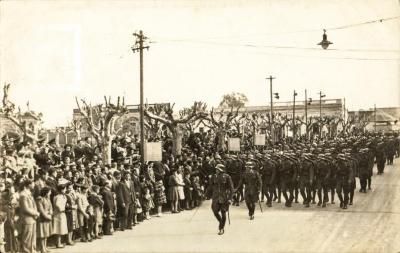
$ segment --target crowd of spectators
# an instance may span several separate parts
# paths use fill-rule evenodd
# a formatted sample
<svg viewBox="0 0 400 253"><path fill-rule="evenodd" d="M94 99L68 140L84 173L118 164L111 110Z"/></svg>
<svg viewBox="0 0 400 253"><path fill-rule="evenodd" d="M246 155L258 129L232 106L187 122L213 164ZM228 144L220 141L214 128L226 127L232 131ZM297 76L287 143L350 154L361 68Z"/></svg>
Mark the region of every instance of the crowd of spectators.
<svg viewBox="0 0 400 253"><path fill-rule="evenodd" d="M168 139L164 139L163 161L140 163L139 145L137 136L116 138L112 143L110 164L104 161L99 149L91 145L88 138L80 140L74 145L67 144L61 147L53 140L48 142L41 140L34 144L10 138L1 140L0 171L0 190L1 194L0 233L1 252L32 252L36 249L41 252L48 252L47 241L58 248L73 245L75 241L89 242L117 232L130 229L144 221L156 217L161 217L164 212L177 213L195 208L201 204L205 185L208 175L212 173L215 162L211 151L205 152L204 143L199 142L199 136L186 137L185 142L197 147L195 151L186 144L181 155L175 156L171 155L172 142Z"/></svg>

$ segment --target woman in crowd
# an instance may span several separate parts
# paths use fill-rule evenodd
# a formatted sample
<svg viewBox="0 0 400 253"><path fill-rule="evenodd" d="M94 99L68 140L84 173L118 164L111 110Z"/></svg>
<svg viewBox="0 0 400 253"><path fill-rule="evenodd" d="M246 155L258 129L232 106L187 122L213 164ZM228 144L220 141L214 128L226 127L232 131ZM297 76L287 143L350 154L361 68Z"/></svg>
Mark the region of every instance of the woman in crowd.
<svg viewBox="0 0 400 253"><path fill-rule="evenodd" d="M179 166L178 169L177 173L178 185L179 183L178 188L179 199L178 204L178 211L184 211L183 207L184 207L185 196L184 189L185 184L184 183L183 170L183 166Z"/></svg>
<svg viewBox="0 0 400 253"><path fill-rule="evenodd" d="M38 211L39 211L40 215L38 219L37 228L37 236L39 244L39 248L42 253L50 252L47 247L47 238L51 236L52 232L52 220L53 210L50 198L51 193L51 189L48 187L43 187L40 191L39 196L36 201Z"/></svg>
<svg viewBox="0 0 400 253"><path fill-rule="evenodd" d="M93 231L93 239L98 239L102 238L98 235L101 233L101 230L103 222L103 207L104 203L101 196L100 194L99 196L100 188L98 185L93 185L90 194L88 198L89 203L93 208L93 227L92 225Z"/></svg>
<svg viewBox="0 0 400 253"><path fill-rule="evenodd" d="M162 207L167 201L165 193L165 189L163 181L163 178L158 174L156 174L154 178L155 182L154 183L154 202L157 209L157 213L156 215L157 217L161 217L162 213Z"/></svg>
<svg viewBox="0 0 400 253"><path fill-rule="evenodd" d="M55 235L56 239L56 247L59 248L63 248L64 246L62 243L62 238L63 236L68 234L67 218L66 217L65 211L67 203L67 197L65 196L66 190L66 185L63 181L57 186L58 194L54 197L53 202L53 211L54 211L52 227L52 233Z"/></svg>
<svg viewBox="0 0 400 253"><path fill-rule="evenodd" d="M142 199L142 206L145 220L146 219L150 219L150 211L153 207L154 209L153 194L153 186L150 180L144 175L143 175L139 177L141 181L140 185L142 192L141 201Z"/></svg>
<svg viewBox="0 0 400 253"><path fill-rule="evenodd" d="M169 184L168 182L169 188L169 198L171 205L171 212L174 213L179 213L178 205L179 199L179 187L183 185L184 184L180 183L178 176L178 172L177 169L172 169L172 174L169 178Z"/></svg>

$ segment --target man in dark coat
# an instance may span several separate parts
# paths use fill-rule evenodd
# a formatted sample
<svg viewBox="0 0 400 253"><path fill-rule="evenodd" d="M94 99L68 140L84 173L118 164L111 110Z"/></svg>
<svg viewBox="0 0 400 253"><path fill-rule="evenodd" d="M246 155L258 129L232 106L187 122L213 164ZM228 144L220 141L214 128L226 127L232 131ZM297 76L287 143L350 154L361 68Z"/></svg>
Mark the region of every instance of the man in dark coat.
<svg viewBox="0 0 400 253"><path fill-rule="evenodd" d="M101 194L104 202L103 209L104 216L105 218L103 223L103 227L104 235L112 235L111 229L112 225L113 220L114 222L115 216L115 211L114 198L113 194L111 190L112 183L109 181L101 180L100 184L102 188Z"/></svg>
<svg viewBox="0 0 400 253"><path fill-rule="evenodd" d="M123 231L126 229L132 229L132 225L133 213L132 203L135 203L135 189L133 181L131 180L131 176L129 172L125 172L125 173L122 179L119 183L117 187L117 200L118 218L120 219L120 223L119 223L121 231Z"/></svg>
<svg viewBox="0 0 400 253"><path fill-rule="evenodd" d="M239 182L239 187L244 184L245 186L245 199L246 205L249 211L248 215L249 213L250 220L254 220L254 213L256 204L259 199L259 195L261 190L262 185L261 178L260 174L255 170L254 169L255 164L252 162L246 162L246 170Z"/></svg>
<svg viewBox="0 0 400 253"><path fill-rule="evenodd" d="M234 190L232 181L230 176L225 173L225 166L221 164L216 164L216 174L212 175L209 181L208 187L206 191L206 195L208 199L212 198L212 204L211 208L215 216L219 222L219 235L224 234L224 228L226 220L226 213L229 209L229 205L231 204L232 195Z"/></svg>

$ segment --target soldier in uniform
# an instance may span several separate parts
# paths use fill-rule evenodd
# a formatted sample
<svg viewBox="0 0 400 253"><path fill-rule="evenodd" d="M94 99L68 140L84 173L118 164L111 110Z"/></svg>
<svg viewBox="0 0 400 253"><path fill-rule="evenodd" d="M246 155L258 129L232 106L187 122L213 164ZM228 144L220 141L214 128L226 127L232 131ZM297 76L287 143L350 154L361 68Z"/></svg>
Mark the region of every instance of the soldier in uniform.
<svg viewBox="0 0 400 253"><path fill-rule="evenodd" d="M293 193L293 185L295 180L297 176L296 166L294 161L292 157L290 157L290 154L285 155L287 156L283 156L282 162L280 168L280 179L281 189L285 199L285 206L287 207L291 207L292 202L294 198ZM289 191L289 196L287 195L287 191Z"/></svg>
<svg viewBox="0 0 400 253"><path fill-rule="evenodd" d="M376 174L380 175L384 173L385 164L386 160L386 154L384 144L385 143L382 142L378 143L375 156L376 156L376 160L378 173Z"/></svg>
<svg viewBox="0 0 400 253"><path fill-rule="evenodd" d="M301 167L300 165L298 176L299 180L300 192L303 199L303 206L304 204L306 208L310 207L311 195L311 187L313 183L314 175L314 165L312 161L307 156L307 154L302 154L301 161Z"/></svg>
<svg viewBox="0 0 400 253"><path fill-rule="evenodd" d="M279 155L272 154L271 158L275 164L276 169L276 173L275 177L276 187L274 190L274 201L277 201L277 203L281 203L281 179L280 174L281 160L279 156Z"/></svg>
<svg viewBox="0 0 400 253"><path fill-rule="evenodd" d="M396 144L394 139L392 138L394 137L390 137L387 143L387 164L389 165L393 165L394 155L395 157L396 151Z"/></svg>
<svg viewBox="0 0 400 253"><path fill-rule="evenodd" d="M233 184L230 176L225 173L225 166L221 164L216 164L216 174L212 175L209 181L209 184L206 191L206 195L208 199L212 198L212 203L211 207L214 214L219 223L219 231L218 235L224 234L224 230L226 219L226 213L229 209L229 205L230 205L233 193L234 187L233 189Z"/></svg>
<svg viewBox="0 0 400 253"><path fill-rule="evenodd" d="M324 155L325 154L319 154L316 163L316 185L318 197L318 206L326 207L326 203L328 202L328 190L330 174L331 173L329 164ZM323 192L323 197L322 195Z"/></svg>
<svg viewBox="0 0 400 253"><path fill-rule="evenodd" d="M367 178L369 173L369 167L368 150L362 149L361 148L360 153L361 153L359 167L359 174L360 188L359 192L366 193L367 182Z"/></svg>
<svg viewBox="0 0 400 253"><path fill-rule="evenodd" d="M347 209L347 205L349 200L349 194L350 186L352 182L353 175L353 171L351 167L351 161L343 154L339 154L337 158L338 158L338 168L336 176L337 181L336 190L338 197L340 201L340 207L343 209Z"/></svg>
<svg viewBox="0 0 400 253"><path fill-rule="evenodd" d="M336 155L337 155L333 148L329 150L333 153L329 153L325 154L326 158L328 159L328 163L330 167L330 176L328 180L329 182L329 188L331 195L331 204L335 204L334 198L335 198L336 179L337 165L336 159Z"/></svg>
<svg viewBox="0 0 400 253"><path fill-rule="evenodd" d="M349 152L351 151L349 148L345 154L350 161L351 159L351 167L353 171L351 181L349 193L349 205L353 205L354 191L355 193L356 186L356 182L355 178L356 174L358 177L359 173L359 154L356 154L356 152L352 153Z"/></svg>
<svg viewBox="0 0 400 253"><path fill-rule="evenodd" d="M262 185L260 174L254 169L255 165L253 162L246 162L246 170L239 182L239 188L241 185L245 185L245 201L249 212L248 213L251 221L254 219L254 214L256 203L258 202L261 189Z"/></svg>
<svg viewBox="0 0 400 253"><path fill-rule="evenodd" d="M374 155L372 150L368 148L366 148L368 156L368 169L367 180L368 190L371 190L371 184L373 172L374 162Z"/></svg>
<svg viewBox="0 0 400 253"><path fill-rule="evenodd" d="M242 171L242 167L241 169L242 164L237 158L235 155L230 155L227 161L226 162L226 168L227 174L231 177L233 184L234 188L240 187L239 186L239 182L241 177ZM240 194L241 193L237 192L233 195L233 205L238 206L239 206Z"/></svg>
<svg viewBox="0 0 400 253"><path fill-rule="evenodd" d="M270 156L266 155L266 156L263 162L261 174L262 176L263 187L262 187L264 192L263 194L267 197L267 201L266 205L269 207L272 207L272 199L274 194L275 188L276 167L276 165L272 160Z"/></svg>

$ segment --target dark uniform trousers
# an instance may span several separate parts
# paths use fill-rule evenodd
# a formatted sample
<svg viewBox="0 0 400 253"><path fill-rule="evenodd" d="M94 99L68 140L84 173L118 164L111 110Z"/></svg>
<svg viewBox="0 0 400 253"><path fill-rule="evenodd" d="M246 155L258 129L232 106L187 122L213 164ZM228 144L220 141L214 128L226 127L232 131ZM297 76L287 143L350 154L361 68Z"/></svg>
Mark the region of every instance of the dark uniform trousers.
<svg viewBox="0 0 400 253"><path fill-rule="evenodd" d="M318 197L319 203L324 203L328 202L328 190L329 184L328 180L323 177L317 177L316 184ZM322 195L323 193L323 197Z"/></svg>
<svg viewBox="0 0 400 253"><path fill-rule="evenodd" d="M271 179L270 177L265 177L263 184L263 193L267 198L267 203L271 204L272 203L272 199L275 192L275 187L274 183L270 183Z"/></svg>
<svg viewBox="0 0 400 253"><path fill-rule="evenodd" d="M300 190L301 195L304 201L304 203L310 203L311 201L311 189L312 187L310 183L309 176L310 175L304 175L306 176L301 176L299 180L299 184Z"/></svg>
<svg viewBox="0 0 400 253"><path fill-rule="evenodd" d="M215 201L213 201L211 207L214 214L219 223L219 230L224 229L226 221L226 212L227 212L229 208L229 204L227 203L219 203Z"/></svg>
<svg viewBox="0 0 400 253"><path fill-rule="evenodd" d="M281 174L280 182L281 190L286 201L287 202L291 202L293 199L293 182L292 178L293 176L290 171L284 171L284 175ZM289 196L287 195L287 191L289 191Z"/></svg>
<svg viewBox="0 0 400 253"><path fill-rule="evenodd" d="M345 176L339 176L337 179L336 191L338 195L339 200L345 204L346 206L348 203L349 199L350 185L348 182L348 178Z"/></svg>

